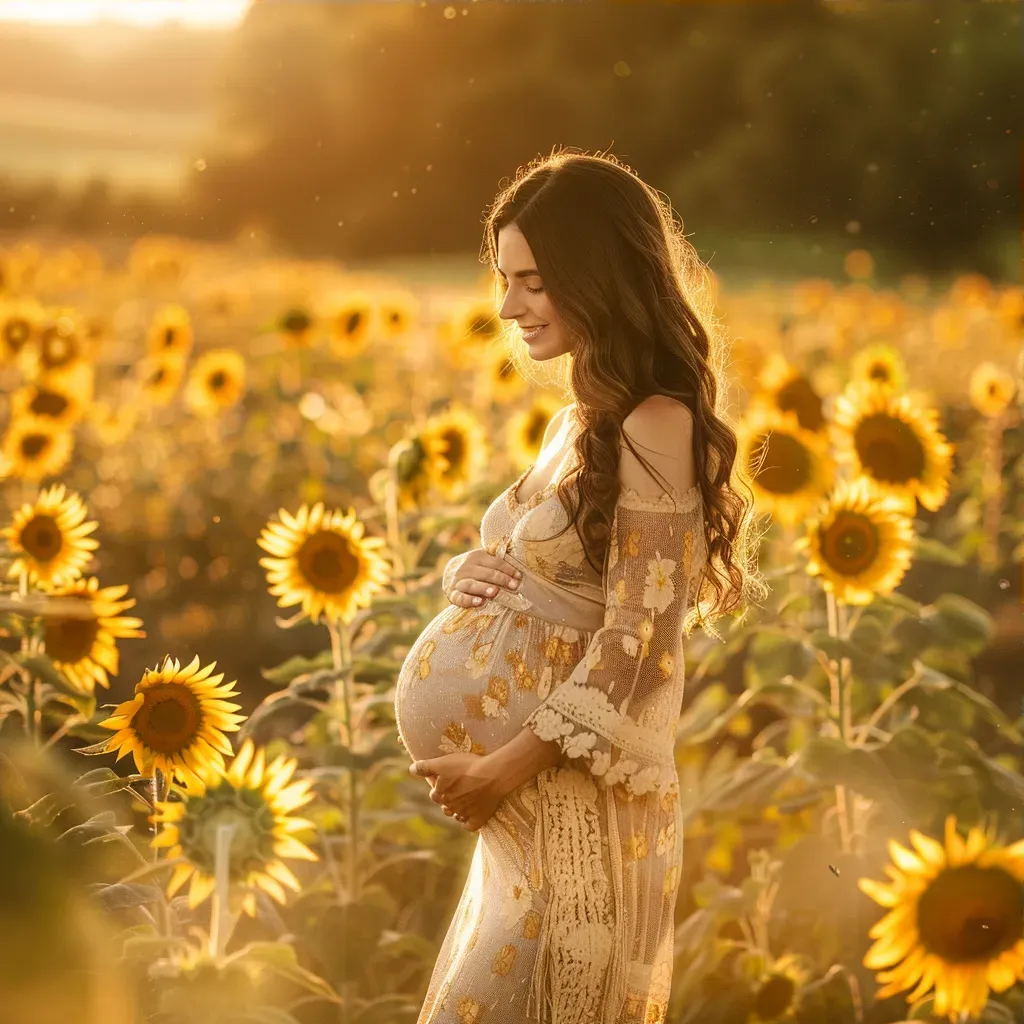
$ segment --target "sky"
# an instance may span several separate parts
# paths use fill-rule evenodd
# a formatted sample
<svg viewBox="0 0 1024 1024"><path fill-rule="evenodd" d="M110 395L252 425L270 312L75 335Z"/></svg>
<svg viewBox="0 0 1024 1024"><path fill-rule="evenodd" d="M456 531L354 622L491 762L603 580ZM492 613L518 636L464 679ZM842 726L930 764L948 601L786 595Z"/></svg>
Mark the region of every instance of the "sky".
<svg viewBox="0 0 1024 1024"><path fill-rule="evenodd" d="M0 21L58 25L77 25L109 20L142 27L154 27L173 22L196 28L220 29L233 27L241 21L253 0L0 0Z"/></svg>

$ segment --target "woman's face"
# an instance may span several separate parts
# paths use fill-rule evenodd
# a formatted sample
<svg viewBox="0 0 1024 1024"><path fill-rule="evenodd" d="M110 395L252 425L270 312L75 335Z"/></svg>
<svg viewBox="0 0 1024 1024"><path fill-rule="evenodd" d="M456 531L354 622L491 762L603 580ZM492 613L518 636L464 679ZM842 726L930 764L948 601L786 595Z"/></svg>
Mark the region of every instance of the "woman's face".
<svg viewBox="0 0 1024 1024"><path fill-rule="evenodd" d="M536 267L532 253L525 237L515 224L501 228L498 235L498 269L508 289L498 314L503 320L517 320L532 359L542 361L556 357L572 350L560 319L551 302ZM526 329L542 326L540 332Z"/></svg>

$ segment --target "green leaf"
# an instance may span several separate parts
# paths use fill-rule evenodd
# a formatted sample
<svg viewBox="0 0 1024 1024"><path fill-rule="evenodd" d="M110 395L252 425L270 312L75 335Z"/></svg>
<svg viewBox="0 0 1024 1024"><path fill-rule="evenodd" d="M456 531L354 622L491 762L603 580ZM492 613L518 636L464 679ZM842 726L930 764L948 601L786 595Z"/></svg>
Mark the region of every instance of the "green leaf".
<svg viewBox="0 0 1024 1024"><path fill-rule="evenodd" d="M927 692L950 690L984 714L988 721L996 727L1000 733L1016 744L1024 744L1024 737L1015 724L995 703L971 686L953 678L919 661L915 661L914 666L920 677L919 686Z"/></svg>
<svg viewBox="0 0 1024 1024"><path fill-rule="evenodd" d="M117 911L162 901L162 890L157 886L134 883L115 883L113 884L94 884L87 887L99 900L104 908L109 911Z"/></svg>
<svg viewBox="0 0 1024 1024"><path fill-rule="evenodd" d="M860 748L851 748L836 737L811 737L798 757L801 767L821 785L847 785L866 796L891 799L896 785L896 780L877 751L871 751Z"/></svg>
<svg viewBox="0 0 1024 1024"><path fill-rule="evenodd" d="M915 561L922 561L957 567L965 565L966 561L960 553L939 541L932 538L924 537L917 535L912 550L912 556Z"/></svg>
<svg viewBox="0 0 1024 1024"><path fill-rule="evenodd" d="M261 669L261 675L275 686L284 687L290 685L295 677L333 666L333 656L331 650L325 650L311 658L299 655L292 656L284 662L273 668L267 669Z"/></svg>
<svg viewBox="0 0 1024 1024"><path fill-rule="evenodd" d="M123 941L122 954L123 959L150 961L158 958L162 954L166 954L176 950L187 951L190 947L190 943L184 938L154 935L131 935Z"/></svg>
<svg viewBox="0 0 1024 1024"><path fill-rule="evenodd" d="M138 782L149 782L149 777L141 774L120 775L110 767L101 767L89 771L80 776L74 784L75 788L83 791L86 795L94 798L125 790Z"/></svg>
<svg viewBox="0 0 1024 1024"><path fill-rule="evenodd" d="M992 617L984 608L958 594L943 594L931 605L931 614L925 614L924 618L942 642L948 643L951 641L968 645L973 650L979 650L988 644L994 628Z"/></svg>
<svg viewBox="0 0 1024 1024"><path fill-rule="evenodd" d="M419 1003L413 1002L408 996L400 994L386 994L375 997L361 1005L345 1018L348 1024L406 1024L413 1024L420 1009ZM403 1015L403 1021L395 1015Z"/></svg>
<svg viewBox="0 0 1024 1024"><path fill-rule="evenodd" d="M690 707L678 719L675 736L678 745L696 742L694 737L703 734L729 703L730 696L722 684L712 684L700 691Z"/></svg>
<svg viewBox="0 0 1024 1024"><path fill-rule="evenodd" d="M740 764L738 768L725 777L702 802L703 809L718 811L733 811L743 806L763 806L791 771L787 764L763 759L750 759Z"/></svg>
<svg viewBox="0 0 1024 1024"><path fill-rule="evenodd" d="M111 732L107 739L101 741L84 747L74 748L74 752L80 754L88 756L94 756L107 753L116 753L116 748L113 750L108 749L110 740L114 737Z"/></svg>
<svg viewBox="0 0 1024 1024"><path fill-rule="evenodd" d="M855 644L852 640L831 636L826 629L819 628L813 631L809 638L811 644L832 660L837 662L844 657L848 658L853 672L861 679L871 680L877 683L902 679L906 673L902 667L884 654L870 652Z"/></svg>
<svg viewBox="0 0 1024 1024"><path fill-rule="evenodd" d="M377 949L391 959L404 956L411 956L426 964L433 964L436 959L438 951L436 944L430 941L423 936L412 932L402 932L386 930L381 934Z"/></svg>
<svg viewBox="0 0 1024 1024"><path fill-rule="evenodd" d="M875 596L874 602L904 612L909 615L916 618L921 614L922 609L922 605L918 602L898 592L893 592L888 594Z"/></svg>
<svg viewBox="0 0 1024 1024"><path fill-rule="evenodd" d="M794 636L781 629L770 627L760 627L755 632L748 646L745 668L752 667L756 670L757 680L774 680L787 676L803 678L815 661L814 651L801 635Z"/></svg>
<svg viewBox="0 0 1024 1024"><path fill-rule="evenodd" d="M64 693L79 695L67 680L54 666L51 660L44 655L26 656L17 655L16 657L27 671L36 679Z"/></svg>
<svg viewBox="0 0 1024 1024"><path fill-rule="evenodd" d="M250 943L227 958L224 962L262 967L305 988L334 1002L342 1001L331 985L317 975L299 965L294 948L283 942L256 941Z"/></svg>

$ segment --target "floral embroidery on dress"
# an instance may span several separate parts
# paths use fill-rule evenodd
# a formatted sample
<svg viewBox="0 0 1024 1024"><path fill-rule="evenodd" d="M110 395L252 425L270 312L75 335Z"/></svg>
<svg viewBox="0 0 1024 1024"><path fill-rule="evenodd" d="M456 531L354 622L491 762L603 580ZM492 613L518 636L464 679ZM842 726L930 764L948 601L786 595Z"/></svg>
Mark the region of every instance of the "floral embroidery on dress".
<svg viewBox="0 0 1024 1024"><path fill-rule="evenodd" d="M450 722L441 737L439 745L443 753L455 753L460 752L482 754L487 752L482 744L474 742L463 724L454 722Z"/></svg>

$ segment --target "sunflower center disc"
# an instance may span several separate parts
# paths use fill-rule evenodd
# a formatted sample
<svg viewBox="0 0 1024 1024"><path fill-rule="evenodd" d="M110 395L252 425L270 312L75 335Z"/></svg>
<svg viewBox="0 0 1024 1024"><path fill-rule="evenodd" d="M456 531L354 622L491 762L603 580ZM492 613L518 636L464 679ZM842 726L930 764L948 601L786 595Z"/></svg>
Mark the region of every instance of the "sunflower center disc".
<svg viewBox="0 0 1024 1024"><path fill-rule="evenodd" d="M42 434L28 434L21 439L21 449L23 456L29 459L36 459L41 455L49 448L51 441L49 436Z"/></svg>
<svg viewBox="0 0 1024 1024"><path fill-rule="evenodd" d="M908 424L890 415L879 414L866 417L857 427L854 440L860 461L875 479L882 482L900 484L921 479L925 468L925 453L917 434Z"/></svg>
<svg viewBox="0 0 1024 1024"><path fill-rule="evenodd" d="M755 1011L759 1017L765 1020L772 1020L782 1015L791 1005L795 992L795 985L792 979L784 975L778 974L770 977L759 987L755 999Z"/></svg>
<svg viewBox="0 0 1024 1024"><path fill-rule="evenodd" d="M868 569L877 558L879 550L878 538L874 526L865 516L847 511L840 511L831 526L824 530L821 539L822 554L832 569L841 574L853 576Z"/></svg>
<svg viewBox="0 0 1024 1024"><path fill-rule="evenodd" d="M63 535L57 524L49 515L35 515L23 529L21 535L21 543L24 549L38 561L45 562L52 560L59 554L63 546Z"/></svg>
<svg viewBox="0 0 1024 1024"><path fill-rule="evenodd" d="M97 619L60 619L47 622L44 640L46 652L53 660L68 664L72 664L87 658L99 633L99 624Z"/></svg>
<svg viewBox="0 0 1024 1024"><path fill-rule="evenodd" d="M822 400L806 377L798 376L780 388L776 395L776 404L781 410L795 413L800 426L807 430L818 432L826 423L822 407Z"/></svg>
<svg viewBox="0 0 1024 1024"><path fill-rule="evenodd" d="M299 567L306 580L314 587L326 593L338 593L351 585L355 578L356 567L345 538L329 531L320 531L308 538L300 550L298 558Z"/></svg>
<svg viewBox="0 0 1024 1024"><path fill-rule="evenodd" d="M811 461L809 452L799 440L791 435L774 431L764 442L764 459L756 474L757 483L767 491L774 494L793 494L809 483L811 474ZM758 453L756 458L761 459L760 449L755 449Z"/></svg>
<svg viewBox="0 0 1024 1024"><path fill-rule="evenodd" d="M135 730L142 742L155 751L166 754L180 753L195 740L200 722L200 710L197 699L186 687L174 683L147 690L142 710L135 715Z"/></svg>
<svg viewBox="0 0 1024 1024"><path fill-rule="evenodd" d="M68 407L69 403L65 397L55 392L41 391L35 395L30 404L30 409L34 414L46 417L56 418L62 415Z"/></svg>
<svg viewBox="0 0 1024 1024"><path fill-rule="evenodd" d="M918 927L922 942L929 950L950 963L964 963L991 959L1024 937L1024 895L1019 884L1008 872L995 868L982 868L969 865L943 871L921 896L918 908Z"/></svg>

